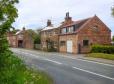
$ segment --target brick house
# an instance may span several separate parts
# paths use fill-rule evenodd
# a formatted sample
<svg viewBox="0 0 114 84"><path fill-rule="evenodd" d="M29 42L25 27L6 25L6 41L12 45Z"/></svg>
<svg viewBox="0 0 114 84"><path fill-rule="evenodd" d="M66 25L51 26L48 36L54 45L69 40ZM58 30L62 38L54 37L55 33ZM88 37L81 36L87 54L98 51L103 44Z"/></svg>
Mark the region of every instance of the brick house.
<svg viewBox="0 0 114 84"><path fill-rule="evenodd" d="M10 46L13 47L20 48L24 48L33 49L34 47L34 42L32 37L33 36L29 34L27 29L26 31L24 27L23 30L20 30L14 33L13 30L11 33L11 31L7 33L7 39L9 43Z"/></svg>
<svg viewBox="0 0 114 84"><path fill-rule="evenodd" d="M59 44L58 46L59 40L59 36L58 38L59 30L59 29L55 27L51 24L51 20L49 20L47 21L47 25L43 30L42 28L40 35L41 33L41 42L42 50L46 50L46 51L51 48L53 47L57 52L58 50L58 48Z"/></svg>
<svg viewBox="0 0 114 84"><path fill-rule="evenodd" d="M10 31L8 32L7 33L7 39L10 47L16 47L16 37L15 32Z"/></svg>
<svg viewBox="0 0 114 84"><path fill-rule="evenodd" d="M69 13L66 13L65 21L64 21L60 27L59 43L59 50L60 52L75 53L86 53L90 52L90 48L91 50L90 46L94 44L109 45L111 42L111 30L99 19L96 15L92 17L85 19L77 21L72 21L72 19L69 15Z"/></svg>

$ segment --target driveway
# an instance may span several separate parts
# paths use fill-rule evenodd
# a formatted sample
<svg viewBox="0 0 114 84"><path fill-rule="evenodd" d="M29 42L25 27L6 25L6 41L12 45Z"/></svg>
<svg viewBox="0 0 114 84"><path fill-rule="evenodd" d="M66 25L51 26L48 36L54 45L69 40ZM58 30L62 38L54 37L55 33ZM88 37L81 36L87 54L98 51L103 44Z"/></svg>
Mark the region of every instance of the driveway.
<svg viewBox="0 0 114 84"><path fill-rule="evenodd" d="M52 77L55 83L56 84L114 84L114 65L107 64L96 62L81 59L77 58L84 55L73 55L78 57L73 58L71 54L67 54L53 53L42 52L38 51L28 50L14 48L10 49L17 55L23 59L28 66L45 71L46 72Z"/></svg>

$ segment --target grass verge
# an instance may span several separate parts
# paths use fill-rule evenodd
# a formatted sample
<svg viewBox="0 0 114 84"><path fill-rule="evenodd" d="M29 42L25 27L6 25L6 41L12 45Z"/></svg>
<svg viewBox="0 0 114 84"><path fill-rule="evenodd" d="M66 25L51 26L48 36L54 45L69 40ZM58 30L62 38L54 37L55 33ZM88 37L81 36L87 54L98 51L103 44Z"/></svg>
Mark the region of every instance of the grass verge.
<svg viewBox="0 0 114 84"><path fill-rule="evenodd" d="M114 54L110 54L100 53L89 53L91 54L87 54L86 57L90 57L101 58L110 60L114 60Z"/></svg>
<svg viewBox="0 0 114 84"><path fill-rule="evenodd" d="M8 54L4 56L3 56L1 61L0 59L1 63L2 61L5 63L1 64L0 65L0 84L53 84L53 82L51 78L45 73L41 71L35 71L32 69L31 68L27 68L21 60L17 57L13 55L8 55Z"/></svg>

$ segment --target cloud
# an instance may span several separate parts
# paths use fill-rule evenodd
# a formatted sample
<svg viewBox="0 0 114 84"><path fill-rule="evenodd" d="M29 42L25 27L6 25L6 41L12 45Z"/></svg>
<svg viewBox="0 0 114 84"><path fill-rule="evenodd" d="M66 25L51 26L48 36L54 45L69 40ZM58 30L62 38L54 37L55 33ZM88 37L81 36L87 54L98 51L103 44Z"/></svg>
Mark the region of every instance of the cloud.
<svg viewBox="0 0 114 84"><path fill-rule="evenodd" d="M64 20L65 14L68 10L69 11L71 16L72 16L73 20L76 20L90 17L94 15L95 14L97 14L100 18L104 22L111 28L113 33L114 33L114 28L113 30L114 24L114 18L111 17L111 7L113 4L114 3L113 0L20 0L20 3L17 5L19 16L16 21L13 25L17 28L22 28L24 26L30 28L35 28L44 27L46 24L47 19L51 19L54 24L58 24Z"/></svg>

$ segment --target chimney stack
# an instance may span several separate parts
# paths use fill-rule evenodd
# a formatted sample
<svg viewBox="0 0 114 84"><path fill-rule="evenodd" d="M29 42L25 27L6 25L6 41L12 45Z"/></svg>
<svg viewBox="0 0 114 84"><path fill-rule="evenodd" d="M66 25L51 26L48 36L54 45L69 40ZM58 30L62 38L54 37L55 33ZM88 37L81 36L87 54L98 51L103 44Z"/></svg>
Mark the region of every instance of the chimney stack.
<svg viewBox="0 0 114 84"><path fill-rule="evenodd" d="M66 13L65 21L68 22L72 22L72 17L69 16L69 12Z"/></svg>
<svg viewBox="0 0 114 84"><path fill-rule="evenodd" d="M23 31L25 31L25 27L23 27Z"/></svg>
<svg viewBox="0 0 114 84"><path fill-rule="evenodd" d="M52 21L48 19L47 24L47 26L52 26L51 22Z"/></svg>

